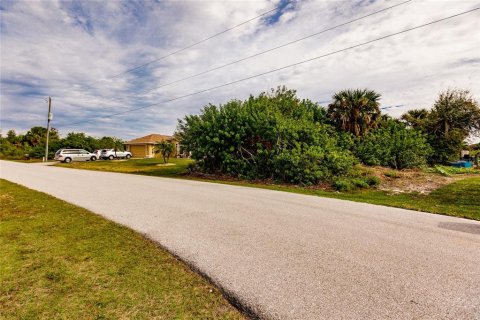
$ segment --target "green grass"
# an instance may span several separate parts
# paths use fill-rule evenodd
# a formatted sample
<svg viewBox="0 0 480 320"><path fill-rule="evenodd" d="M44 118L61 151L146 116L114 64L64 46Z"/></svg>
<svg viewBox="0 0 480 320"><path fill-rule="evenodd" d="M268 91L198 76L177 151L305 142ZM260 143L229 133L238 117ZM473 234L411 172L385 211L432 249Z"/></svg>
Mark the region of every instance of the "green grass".
<svg viewBox="0 0 480 320"><path fill-rule="evenodd" d="M261 188L341 199L402 208L480 220L480 177L473 175L465 179L442 187L427 195L416 193L406 193L394 194L372 188L348 192L337 192L314 189L297 186L257 183L246 181L231 181L203 179L187 175L187 165L193 161L186 159L171 159L177 166L167 167L159 167L155 164L162 163L161 159L133 159L129 161L111 161L81 162L59 165L73 168L106 171L130 173L173 177L252 187ZM391 177L401 178L396 171L387 172Z"/></svg>
<svg viewBox="0 0 480 320"><path fill-rule="evenodd" d="M187 166L194 161L188 159L172 158L168 162L175 165L163 166L163 160L158 158L152 158L150 159L139 159L121 160L105 161L85 162L59 163L58 166L81 169L114 172L139 174L155 176L180 176L188 173Z"/></svg>
<svg viewBox="0 0 480 320"><path fill-rule="evenodd" d="M306 194L347 200L414 210L433 213L480 220L480 177L470 177L441 187L429 194L411 193L406 193L394 194L384 191L373 189L368 189L352 192L334 192L297 187L277 186L262 186L262 188Z"/></svg>
<svg viewBox="0 0 480 320"><path fill-rule="evenodd" d="M428 169L428 171L438 173L447 176L459 174L476 175L480 175L480 171L479 169L471 168L459 168L451 166L436 165L433 167Z"/></svg>
<svg viewBox="0 0 480 320"><path fill-rule="evenodd" d="M0 319L195 319L243 319L242 315L225 300L217 289L157 245L127 228L118 225L88 211L49 196L0 179Z"/></svg>

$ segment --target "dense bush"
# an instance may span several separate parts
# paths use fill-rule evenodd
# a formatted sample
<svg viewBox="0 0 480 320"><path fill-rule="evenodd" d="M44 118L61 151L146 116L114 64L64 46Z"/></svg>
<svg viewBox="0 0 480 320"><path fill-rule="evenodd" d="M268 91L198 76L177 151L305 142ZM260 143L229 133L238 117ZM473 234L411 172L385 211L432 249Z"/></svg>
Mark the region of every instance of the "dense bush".
<svg viewBox="0 0 480 320"><path fill-rule="evenodd" d="M184 147L198 163L201 171L221 173L250 179L259 178L273 179L293 183L311 184L330 180L334 177L348 174L356 160L352 154L339 146L340 139L330 125L324 123L326 119L324 109L308 100L301 100L296 97L295 91L280 88L268 94L263 93L256 97L252 96L245 101L233 100L219 107L211 105L204 108L200 115L189 115L179 122L177 133Z"/></svg>
<svg viewBox="0 0 480 320"><path fill-rule="evenodd" d="M391 119L384 122L380 127L369 132L366 136L359 140L355 148L355 153L364 164L387 166L397 169L411 168L425 165L428 157L431 153L431 149L426 140L425 136L419 131L408 127L404 124Z"/></svg>

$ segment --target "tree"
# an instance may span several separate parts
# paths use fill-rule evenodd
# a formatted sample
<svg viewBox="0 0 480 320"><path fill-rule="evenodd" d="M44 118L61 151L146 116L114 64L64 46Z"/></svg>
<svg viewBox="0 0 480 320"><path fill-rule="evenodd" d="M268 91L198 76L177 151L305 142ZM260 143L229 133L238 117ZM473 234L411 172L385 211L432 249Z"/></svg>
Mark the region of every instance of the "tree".
<svg viewBox="0 0 480 320"><path fill-rule="evenodd" d="M420 130L427 135L427 139L433 150L429 161L432 163L443 163L458 159L460 152L464 146L466 138L470 135L478 135L480 132L480 109L478 103L467 90L454 89L450 89L440 93L438 98L430 111L424 110L417 110L409 111L401 117L410 126Z"/></svg>
<svg viewBox="0 0 480 320"><path fill-rule="evenodd" d="M85 133L81 132L71 132L67 134L67 136L63 139L62 143L62 147L67 148L74 148L85 149L91 151L96 148L96 139L86 135Z"/></svg>
<svg viewBox="0 0 480 320"><path fill-rule="evenodd" d="M357 142L355 149L356 154L364 164L371 165L375 165L388 166L396 169L413 168L425 165L428 157L431 153L431 149L424 134L420 131L412 128L408 128L405 124L393 119L390 119L383 123L377 128L371 131Z"/></svg>
<svg viewBox="0 0 480 320"><path fill-rule="evenodd" d="M406 113L402 115L401 119L409 126L413 128L418 129L423 131L426 126L428 119L429 115L429 111L425 109L414 109L410 110Z"/></svg>
<svg viewBox="0 0 480 320"><path fill-rule="evenodd" d="M117 158L117 151L122 150L123 150L123 141L121 139L114 137L112 137L114 153L115 153L115 158Z"/></svg>
<svg viewBox="0 0 480 320"><path fill-rule="evenodd" d="M431 128L445 137L448 137L452 131L457 130L466 137L470 134L476 134L480 132L480 110L478 102L474 99L468 90L450 89L443 92L441 92L430 113L430 120Z"/></svg>
<svg viewBox="0 0 480 320"><path fill-rule="evenodd" d="M17 140L17 136L15 130L11 129L12 130L8 130L6 137L6 138L11 144L15 144Z"/></svg>
<svg viewBox="0 0 480 320"><path fill-rule="evenodd" d="M25 134L24 138L24 142L28 143L31 147L44 146L45 146L46 142L46 135L47 129L44 127L35 126L37 127L33 127ZM59 139L59 137L57 129L53 128L50 129L49 139L50 141L54 141Z"/></svg>
<svg viewBox="0 0 480 320"><path fill-rule="evenodd" d="M379 119L381 113L379 107L379 100L381 95L372 90L363 89L363 90L355 89L357 90L345 90L338 92L333 95L333 102L329 105L328 110L329 117L337 127L340 130L349 132L358 137L366 134L370 129L375 128Z"/></svg>
<svg viewBox="0 0 480 320"><path fill-rule="evenodd" d="M97 141L96 149L114 149L115 143L115 138L111 137L104 136L98 140Z"/></svg>
<svg viewBox="0 0 480 320"><path fill-rule="evenodd" d="M155 145L155 152L157 153L161 153L162 157L163 157L164 163L168 163L168 161L171 155L174 151L175 149L175 145L172 143L164 140L159 142Z"/></svg>

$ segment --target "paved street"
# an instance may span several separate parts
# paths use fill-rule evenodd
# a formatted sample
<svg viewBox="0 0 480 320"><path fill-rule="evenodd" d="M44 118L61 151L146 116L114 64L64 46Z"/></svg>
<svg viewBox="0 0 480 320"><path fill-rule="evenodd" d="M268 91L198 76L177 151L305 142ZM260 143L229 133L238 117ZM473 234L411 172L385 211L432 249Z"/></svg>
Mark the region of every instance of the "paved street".
<svg viewBox="0 0 480 320"><path fill-rule="evenodd" d="M153 239L209 277L229 294L263 318L272 319L480 319L480 223L469 220L346 201L258 189L182 180L112 173L76 170L39 165L0 161L0 174L3 178L46 193L88 209L140 232Z"/></svg>

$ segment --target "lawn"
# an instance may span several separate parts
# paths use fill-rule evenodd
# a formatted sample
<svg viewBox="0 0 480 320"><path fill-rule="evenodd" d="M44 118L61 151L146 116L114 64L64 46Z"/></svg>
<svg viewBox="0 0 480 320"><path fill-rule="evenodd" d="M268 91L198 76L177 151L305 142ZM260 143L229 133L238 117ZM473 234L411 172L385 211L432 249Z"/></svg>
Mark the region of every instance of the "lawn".
<svg viewBox="0 0 480 320"><path fill-rule="evenodd" d="M193 160L185 159L170 159L174 166L162 167L157 166L163 161L156 159L134 159L127 161L113 161L79 162L68 164L59 164L59 166L82 169L129 173L182 178L261 188L341 199L402 208L480 220L480 178L477 173L467 176L463 179L443 186L428 194L423 194L416 192L395 193L374 189L367 189L350 192L337 192L296 186L236 180L221 180L203 179L199 177L188 175L187 165ZM434 172L430 175L441 175ZM398 171L399 176L404 175Z"/></svg>
<svg viewBox="0 0 480 320"><path fill-rule="evenodd" d="M0 257L0 319L211 319L243 319L242 315L227 302L219 291L181 262L155 244L129 229L109 221L93 213L49 196L0 179L0 246L2 250Z"/></svg>
<svg viewBox="0 0 480 320"><path fill-rule="evenodd" d="M447 215L477 220L480 220L480 177L469 177L441 187L428 194L422 194L415 192L394 194L390 192L373 189L369 189L345 193L311 189L299 187L275 186L262 186L263 188L327 197L394 207Z"/></svg>

